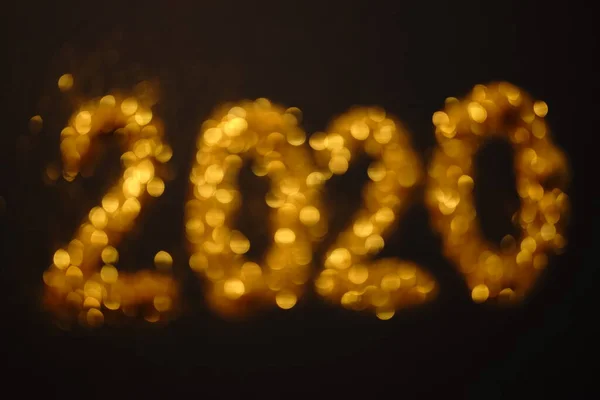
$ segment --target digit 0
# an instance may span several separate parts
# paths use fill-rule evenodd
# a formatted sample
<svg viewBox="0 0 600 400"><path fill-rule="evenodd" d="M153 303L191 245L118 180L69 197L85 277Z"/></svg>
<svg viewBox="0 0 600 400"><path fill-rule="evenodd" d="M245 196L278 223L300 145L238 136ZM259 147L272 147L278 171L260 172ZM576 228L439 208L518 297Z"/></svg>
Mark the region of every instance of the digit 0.
<svg viewBox="0 0 600 400"><path fill-rule="evenodd" d="M105 316L113 317L120 313L132 315L139 311L150 321L164 319L177 295L176 285L170 276L155 271L141 271L134 273L120 273L115 266L118 260L118 252L116 248L123 237L132 227L142 207L148 196L160 196L164 189L164 181L160 178L162 166L171 156L171 150L164 141L162 124L151 112L153 101L145 96L125 97L115 93L87 103L73 114L67 127L62 130L60 147L63 164L63 176L70 181L75 178L97 140L98 136L114 132L122 144L124 152L121 157L124 170L122 176L102 198L101 203L92 208L68 245L54 252L53 263L42 276L46 285L45 298L46 304L64 318L77 314L83 324L95 326L103 323Z"/></svg>
<svg viewBox="0 0 600 400"><path fill-rule="evenodd" d="M326 254L323 271L319 275L315 283L317 292L327 299L350 309L359 310L368 309L374 311L380 320L392 318L396 309L423 302L435 296L436 286L433 278L414 263L395 259L368 260L383 249L385 240L397 225L402 212L407 204L410 191L423 178L422 167L410 143L407 133L399 121L378 108L356 108L334 119L326 133L317 133L310 138L309 144L316 152L318 164L327 170L326 177L343 174L347 171L350 162L362 152L368 153L374 160L368 169L369 182L363 192L363 207L353 216L349 225L338 237Z"/></svg>
<svg viewBox="0 0 600 400"><path fill-rule="evenodd" d="M507 83L494 83L488 86L477 85L464 100L448 99L444 111L434 112L433 119L438 147L430 167L427 200L434 228L442 235L445 255L454 262L465 276L474 301L481 302L491 299L518 299L527 293L548 261L547 252L562 249L565 245L564 231L569 200L563 190L567 180L567 170L564 154L552 143L549 130L544 118L548 110L546 103L539 101L533 102L523 90ZM520 209L513 219L521 229L521 237L506 236L498 247L486 241L482 236L473 202L474 172L472 158L482 143L494 135L501 135L509 140L515 152L517 190L521 200Z"/></svg>
<svg viewBox="0 0 600 400"><path fill-rule="evenodd" d="M326 230L321 215L319 177L315 175L310 156L303 145L307 137L299 127L294 108L287 111L263 98L253 102L245 102L218 109L203 125L197 143L196 160L190 173L191 197L186 204L186 232L191 251L189 266L207 282L207 297L211 306L222 314L239 315L249 312L256 305L275 304L284 309L292 308L301 294L311 272L313 244ZM241 195L238 189L237 178L244 159L252 159L254 174L269 177L272 186L265 200L272 211L268 221L273 242L260 265L247 259L243 256L249 249L250 243L243 233L231 228L241 201Z"/></svg>

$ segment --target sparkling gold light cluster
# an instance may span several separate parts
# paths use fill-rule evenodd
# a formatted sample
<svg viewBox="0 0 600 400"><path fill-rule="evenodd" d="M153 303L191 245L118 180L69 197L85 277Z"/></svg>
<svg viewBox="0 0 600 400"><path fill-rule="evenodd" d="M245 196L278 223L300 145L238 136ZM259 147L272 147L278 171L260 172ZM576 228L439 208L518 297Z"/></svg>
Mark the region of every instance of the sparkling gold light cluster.
<svg viewBox="0 0 600 400"><path fill-rule="evenodd" d="M455 262L466 278L474 302L482 302L492 298L512 300L522 297L532 286L540 270L546 266L548 259L547 252L560 250L565 246L564 227L569 198L557 185L566 181L567 171L564 154L552 144L547 124L544 119L549 107L542 101L533 102L528 95L518 88L507 83L498 83L487 86L477 85L467 97L460 101L454 98L447 99L445 110L434 113L433 120L438 147L430 167L427 200L434 226L442 235L445 255ZM474 171L473 156L484 141L495 134L506 137L514 147L518 194L521 199L521 207L512 220L521 228L521 237L505 236L498 248L485 240L482 236L473 202Z"/></svg>
<svg viewBox="0 0 600 400"><path fill-rule="evenodd" d="M423 177L422 167L416 154L413 150L408 136L400 122L380 108L355 108L335 119L327 131L314 134L310 138L309 143L316 153L317 163L327 169L326 176L345 173L351 161L365 151L374 160L368 168L369 182L363 191L363 207L353 216L349 225L339 236L332 247L327 251L324 266L315 283L317 292L326 298L353 310L372 309L380 319L390 319L394 314L396 309L433 298L436 286L433 278L414 263L396 259L368 260L383 249L385 239L397 225L401 212L407 204L408 196L413 188Z"/></svg>
<svg viewBox="0 0 600 400"><path fill-rule="evenodd" d="M196 159L191 171L192 197L186 204L186 233L191 246L190 267L209 282L207 298L214 308L226 314L239 314L250 309L252 304L271 302L286 310L294 306L310 276L314 242L325 234L327 229L319 201L322 175L315 171L309 154L304 146L306 135L298 125L298 110L293 108L286 110L262 98L252 102L245 102L218 110L202 126L202 132L198 137ZM243 257L251 245L245 234L231 227L242 200L237 183L237 177L245 159L251 159L254 175L269 177L271 185L265 200L272 211L268 221L273 242L260 265Z"/></svg>
<svg viewBox="0 0 600 400"><path fill-rule="evenodd" d="M120 312L129 315L140 315L152 322L162 320L171 309L176 298L176 285L168 273L147 270L134 273L120 273L116 267L119 257L116 247L127 232L131 230L147 196L158 197L164 192L164 182L160 177L161 165L169 160L172 153L170 148L163 140L163 126L152 114L153 101L145 97L124 97L117 94L111 94L83 105L72 117L67 127L62 130L60 147L63 163L63 177L69 181L75 179L98 136L114 131L126 151L120 156L124 171L118 182L103 196L100 204L92 208L73 238L65 248L58 249L54 254L52 264L42 276L46 286L46 303L61 316L67 319L77 315L82 324L93 326L101 325L106 317L116 317ZM169 253L159 252L154 261L168 270L172 261ZM72 85L72 80L61 77L59 84L61 90Z"/></svg>
<svg viewBox="0 0 600 400"><path fill-rule="evenodd" d="M397 309L433 299L439 289L432 276L413 262L391 259L373 260L397 225L414 187L426 179L422 166L401 123L378 107L354 108L333 120L326 132L317 132L308 138L299 125L302 112L296 108L285 109L263 98L220 107L201 125L195 160L190 174L190 196L185 205L185 228L191 254L188 265L205 280L210 307L225 315L242 315L261 306L276 305L284 310L294 307L303 293L312 272L314 245L327 235L326 211L322 204L325 183L335 175L345 174L351 162L364 153L373 160L367 171L370 181L362 191L363 205L326 252L322 268L314 283L318 294L351 310L373 310L379 319L390 319ZM549 109L543 101L534 102L522 90L505 82L487 86L477 85L465 99L447 98L445 110L433 114L437 144L427 178L426 203L430 209L433 227L443 236L444 254L456 263L467 280L475 303L494 298L518 300L526 293L548 261L549 250L560 251L566 244L564 233L568 200L562 186L568 178L564 154L552 144L544 117ZM114 132L123 145L121 178L92 210L68 245L54 252L53 263L44 274L47 302L61 317L78 316L83 325L100 326L107 316L140 315L152 322L167 319L177 298L177 288L169 272L173 260L168 252L158 251L154 261L159 271L143 271L131 274L119 273L115 266L119 257L116 247L133 225L147 196L159 197L166 187L160 177L163 166L172 156L171 148L163 141L163 125L152 115L153 96L122 96L115 93L81 106L60 134L64 179L74 181L99 135ZM473 157L485 140L495 135L506 136L514 147L520 208L512 220L521 227L522 237L505 236L498 249L482 237L473 201L474 174ZM259 264L245 258L251 244L246 235L233 227L243 199L238 184L240 169L248 160L255 175L268 178L271 185L265 201L271 210L268 220L271 244ZM64 93L74 86L73 76L65 74L57 82ZM30 120L31 130L40 131L42 123L41 115Z"/></svg>

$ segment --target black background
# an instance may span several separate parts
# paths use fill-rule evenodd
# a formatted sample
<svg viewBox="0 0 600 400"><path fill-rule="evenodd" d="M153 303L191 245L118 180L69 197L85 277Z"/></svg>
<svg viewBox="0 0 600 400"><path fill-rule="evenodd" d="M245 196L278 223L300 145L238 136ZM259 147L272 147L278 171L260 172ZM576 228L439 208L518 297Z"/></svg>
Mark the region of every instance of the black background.
<svg viewBox="0 0 600 400"><path fill-rule="evenodd" d="M437 396L500 398L553 393L597 393L593 383L597 331L590 294L597 272L590 253L592 238L584 230L584 183L584 142L595 117L587 113L588 102L580 93L593 94L596 89L588 56L596 51L595 38L583 10L570 3L487 2L480 4L433 2L282 3L246 2L96 3L67 1L60 4L11 4L6 11L8 75L4 75L4 110L8 116L2 133L3 263L4 316L0 325L9 336L0 346L8 373L0 377L21 393L40 392L54 398L123 396L232 398L241 395L265 398L350 396L427 398ZM355 104L380 105L404 122L425 165L435 144L431 116L448 96L462 97L477 83L508 80L550 105L548 120L556 142L568 155L573 176L569 192L573 204L567 253L554 258L526 303L509 309L471 303L462 279L440 252L441 242L430 228L419 187L412 206L380 256L395 256L416 261L435 275L442 287L440 298L433 304L398 313L390 322L332 307L310 292L290 311L267 310L245 321L224 321L205 308L200 284L189 271L183 233L183 206L187 193L187 177L200 124L219 102L264 97L286 106L296 106L304 111L303 125L308 133L325 129L331 118ZM183 282L185 305L182 316L166 326L131 325L65 332L56 329L40 309L41 276L56 248L68 241L76 226L117 173L115 151L110 151L93 177L70 183L43 184L45 165L59 160L58 139L70 110L68 98L57 90L56 79L65 72L74 73L77 94L97 96L114 87L127 89L142 79L156 79L162 88L159 112L174 150L173 175L164 195L143 211L138 228L120 245L120 269L150 268L153 254L164 248L174 256L174 272ZM494 241L510 231L509 216L518 208L509 148L500 144L486 146L477 157L476 201L485 234ZM360 188L367 178L364 161L328 185L327 195L331 208L330 240L345 226L349 213L360 205ZM249 235L257 258L264 246L260 239L267 206L256 205L269 184L247 174L242 189L246 200L239 226ZM41 114L45 122L43 131L34 136L26 129L30 116Z"/></svg>

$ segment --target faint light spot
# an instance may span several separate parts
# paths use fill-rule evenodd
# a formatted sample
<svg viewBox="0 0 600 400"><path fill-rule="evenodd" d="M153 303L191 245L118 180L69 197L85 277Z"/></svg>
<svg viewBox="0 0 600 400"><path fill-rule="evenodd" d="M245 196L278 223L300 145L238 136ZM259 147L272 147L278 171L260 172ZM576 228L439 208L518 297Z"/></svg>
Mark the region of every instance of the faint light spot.
<svg viewBox="0 0 600 400"><path fill-rule="evenodd" d="M472 298L475 302L480 303L484 302L488 299L489 295L490 294L489 289L486 285L482 284L475 286L472 291Z"/></svg>
<svg viewBox="0 0 600 400"><path fill-rule="evenodd" d="M166 270L170 269L172 265L173 261L172 257L168 252L164 251L161 251L157 252L154 258L154 262L157 269Z"/></svg>
<svg viewBox="0 0 600 400"><path fill-rule="evenodd" d="M545 223L542 227L540 231L540 233L542 237L545 241L548 241L553 240L556 234L556 229L555 225L549 223Z"/></svg>
<svg viewBox="0 0 600 400"><path fill-rule="evenodd" d="M115 97L111 95L109 95L102 97L100 100L100 105L102 106L109 107L113 107L116 105L116 101Z"/></svg>
<svg viewBox="0 0 600 400"><path fill-rule="evenodd" d="M97 327L101 326L104 322L104 317L103 313L99 310L95 308L92 308L88 310L86 319L88 324L93 327Z"/></svg>
<svg viewBox="0 0 600 400"><path fill-rule="evenodd" d="M376 313L377 318L378 318L381 320L388 320L392 318L395 314L395 311L393 310L377 310Z"/></svg>
<svg viewBox="0 0 600 400"><path fill-rule="evenodd" d="M112 265L104 265L101 269L100 273L101 275L101 279L105 282L109 284L115 283L117 281L118 277L118 270Z"/></svg>
<svg viewBox="0 0 600 400"><path fill-rule="evenodd" d="M30 119L29 124L29 129L32 134L36 134L40 132L42 130L43 126L43 120L41 116L39 115L35 115Z"/></svg>
<svg viewBox="0 0 600 400"><path fill-rule="evenodd" d="M71 89L73 85L74 80L72 75L67 73L68 74L63 74L58 80L58 86L60 90L60 91L65 92Z"/></svg>
<svg viewBox="0 0 600 400"><path fill-rule="evenodd" d="M160 312L164 312L170 310L172 306L172 301L170 297L166 295L158 295L154 297L153 304L156 310Z"/></svg>

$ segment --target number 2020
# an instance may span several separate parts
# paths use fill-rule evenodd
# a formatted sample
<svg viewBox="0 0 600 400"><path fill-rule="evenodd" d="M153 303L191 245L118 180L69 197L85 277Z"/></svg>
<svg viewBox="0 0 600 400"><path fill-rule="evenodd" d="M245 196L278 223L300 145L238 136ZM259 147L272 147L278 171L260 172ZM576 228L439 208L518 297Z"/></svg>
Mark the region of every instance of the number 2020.
<svg viewBox="0 0 600 400"><path fill-rule="evenodd" d="M381 319L390 319L398 309L434 299L438 288L433 277L415 263L393 258L373 260L399 221L412 187L421 182L426 182L426 203L430 211L433 228L442 236L444 253L464 275L474 301L519 299L531 288L540 270L546 266L549 252L563 249L568 197L559 187L549 187L550 176L568 177L565 156L552 142L544 117L549 109L543 101L533 101L522 89L504 82L475 86L464 99L447 98L444 110L432 114L438 146L427 172L411 146L408 134L399 120L378 107L355 107L333 120L327 130L307 136L300 126L300 109L286 109L263 98L219 107L202 125L198 139L196 157L189 175L190 189L185 208L185 227L190 255L189 267L205 281L206 298L212 308L223 315L243 315L264 306L292 309L307 286L313 264L324 265L314 281L316 292L328 301L353 310L371 310ZM144 202L163 193L165 165L173 154L164 137L163 125L153 113L154 98L142 95L132 96L113 93L86 103L76 110L62 131L60 144L64 178L73 181L99 135L113 133L122 143L122 176L103 196L100 204L92 208L70 242L55 252L52 265L44 272L45 302L57 315L95 327L120 315L141 315L150 322L163 321L174 315L179 299L177 286L167 268L120 274L115 266L119 257L116 247L135 222ZM483 239L473 203L473 157L482 143L493 135L503 135L513 146L520 207L512 221L521 228L521 237L505 236L498 247ZM323 260L313 260L313 246L327 234L327 217L322 201L324 185L333 175L345 174L351 162L364 152L374 160L368 168L369 182L363 190L363 204L327 251ZM267 221L272 241L260 263L247 260L244 255L251 246L244 234L230 227L243 198L236 181L245 159L251 160L253 173L270 179L270 189L265 199L271 211ZM158 267L172 263L169 253L159 252L154 259ZM62 84L73 78L63 75Z"/></svg>

